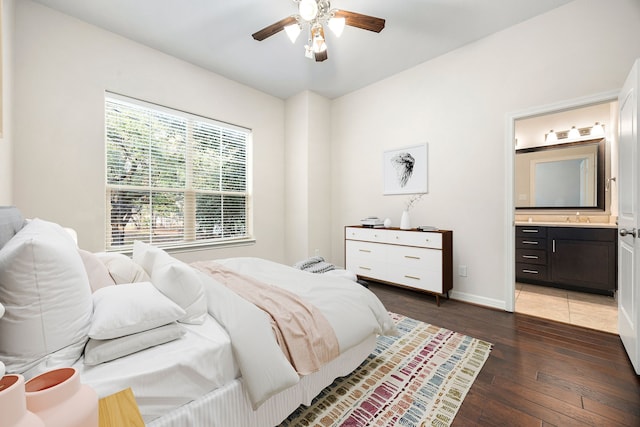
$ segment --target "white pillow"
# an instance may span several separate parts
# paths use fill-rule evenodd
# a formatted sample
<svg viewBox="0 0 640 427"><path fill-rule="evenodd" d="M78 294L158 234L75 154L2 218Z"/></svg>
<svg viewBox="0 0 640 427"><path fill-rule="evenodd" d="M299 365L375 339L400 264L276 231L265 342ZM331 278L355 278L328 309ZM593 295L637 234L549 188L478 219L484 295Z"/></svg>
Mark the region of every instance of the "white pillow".
<svg viewBox="0 0 640 427"><path fill-rule="evenodd" d="M104 263L94 254L85 250L79 249L78 251L83 262L89 281L90 286L93 292L103 287L115 285L115 282Z"/></svg>
<svg viewBox="0 0 640 427"><path fill-rule="evenodd" d="M103 340L116 338L152 329L175 321L184 316L185 311L161 293L148 281L139 283L107 287L99 289L93 293L94 310L90 328L88 334L90 338Z"/></svg>
<svg viewBox="0 0 640 427"><path fill-rule="evenodd" d="M20 212L16 207L10 206L0 206L0 249L25 225L25 221Z"/></svg>
<svg viewBox="0 0 640 427"><path fill-rule="evenodd" d="M9 372L22 373L46 361L55 352L59 352L55 363L72 364L79 358L86 342L92 311L91 293L86 272L74 241L59 225L38 219L32 219L0 250L0 300L7 310L0 320L0 360L4 361Z"/></svg>
<svg viewBox="0 0 640 427"><path fill-rule="evenodd" d="M116 284L125 284L150 281L149 275L137 264L130 258L123 254L119 253L113 253L101 252L95 254L104 264L112 277Z"/></svg>
<svg viewBox="0 0 640 427"><path fill-rule="evenodd" d="M174 322L152 329L113 339L105 340L99 340L90 338L85 348L84 359L84 364L89 366L96 365L112 360L158 345L177 339L184 335L186 330L177 323Z"/></svg>
<svg viewBox="0 0 640 427"><path fill-rule="evenodd" d="M136 240L134 243L133 260L143 268L151 277L151 281L161 292L183 308L187 314L178 321L185 323L194 324L201 324L205 321L207 314L207 305L202 281L195 269L171 256L161 249Z"/></svg>

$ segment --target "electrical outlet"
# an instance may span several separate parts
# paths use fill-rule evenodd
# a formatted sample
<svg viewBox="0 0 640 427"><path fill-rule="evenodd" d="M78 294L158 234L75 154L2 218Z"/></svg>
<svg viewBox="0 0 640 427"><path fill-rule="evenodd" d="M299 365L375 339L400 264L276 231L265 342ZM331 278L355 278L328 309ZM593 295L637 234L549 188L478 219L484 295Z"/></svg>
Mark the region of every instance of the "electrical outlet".
<svg viewBox="0 0 640 427"><path fill-rule="evenodd" d="M467 277L467 266L465 265L459 265L458 272L459 276L462 277Z"/></svg>
<svg viewBox="0 0 640 427"><path fill-rule="evenodd" d="M317 247L314 252L315 254L315 256L319 256L320 255L320 251Z"/></svg>

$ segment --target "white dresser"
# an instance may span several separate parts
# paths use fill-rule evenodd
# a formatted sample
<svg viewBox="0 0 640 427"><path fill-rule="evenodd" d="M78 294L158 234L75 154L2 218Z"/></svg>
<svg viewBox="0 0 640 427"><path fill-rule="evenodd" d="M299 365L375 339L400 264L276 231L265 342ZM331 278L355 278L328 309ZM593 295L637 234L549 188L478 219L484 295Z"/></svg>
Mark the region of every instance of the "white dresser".
<svg viewBox="0 0 640 427"><path fill-rule="evenodd" d="M439 307L441 294L447 294L452 288L453 275L452 262L452 231L442 230L423 232L415 230L401 230L397 228L367 228L360 226L346 226L345 231L345 268L354 272L359 278L377 281L430 293L435 295Z"/></svg>

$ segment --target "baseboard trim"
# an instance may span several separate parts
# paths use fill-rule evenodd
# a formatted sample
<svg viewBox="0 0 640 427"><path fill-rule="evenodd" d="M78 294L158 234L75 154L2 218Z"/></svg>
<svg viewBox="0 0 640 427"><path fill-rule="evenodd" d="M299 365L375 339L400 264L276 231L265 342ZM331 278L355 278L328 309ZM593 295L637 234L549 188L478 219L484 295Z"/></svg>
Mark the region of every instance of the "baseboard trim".
<svg viewBox="0 0 640 427"><path fill-rule="evenodd" d="M488 298L476 295L458 291L452 290L449 293L451 299L453 299L482 306L493 308L506 311L506 306L505 301Z"/></svg>

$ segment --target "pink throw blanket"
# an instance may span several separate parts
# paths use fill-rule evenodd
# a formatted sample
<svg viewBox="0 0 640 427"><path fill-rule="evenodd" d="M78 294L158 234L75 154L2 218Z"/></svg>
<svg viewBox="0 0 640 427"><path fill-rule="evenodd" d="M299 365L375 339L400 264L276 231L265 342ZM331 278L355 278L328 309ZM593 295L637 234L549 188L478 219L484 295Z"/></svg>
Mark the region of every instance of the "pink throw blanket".
<svg viewBox="0 0 640 427"><path fill-rule="evenodd" d="M213 261L202 261L190 264L195 268L212 277L264 311L270 316L275 336L286 357L300 375L307 375L318 370L325 364L339 355L339 345L332 327L322 313L314 306L304 301L294 294L279 287L263 283L253 278L240 274Z"/></svg>

